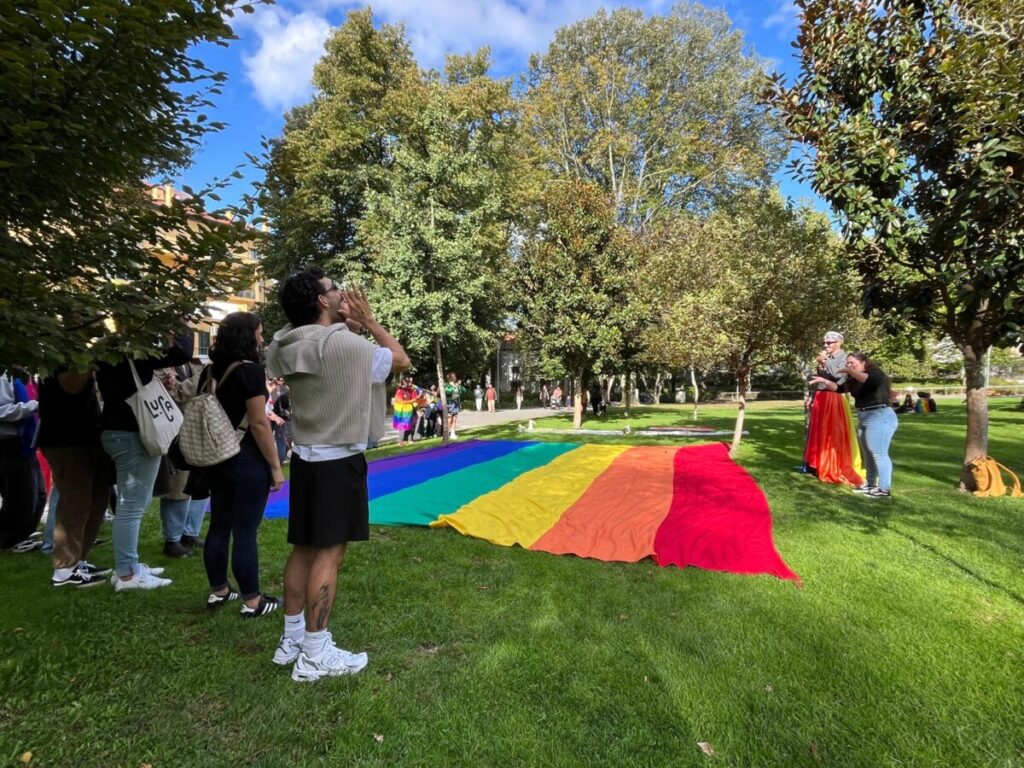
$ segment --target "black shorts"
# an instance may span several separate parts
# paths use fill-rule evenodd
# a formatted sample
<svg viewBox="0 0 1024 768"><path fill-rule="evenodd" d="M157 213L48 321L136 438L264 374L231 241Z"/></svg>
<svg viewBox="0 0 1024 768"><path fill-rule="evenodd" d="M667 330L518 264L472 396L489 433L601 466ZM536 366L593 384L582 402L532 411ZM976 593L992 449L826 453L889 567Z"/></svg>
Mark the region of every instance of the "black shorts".
<svg viewBox="0 0 1024 768"><path fill-rule="evenodd" d="M369 522L367 472L367 463L364 455L360 453L345 458L320 462L306 462L294 454L292 458L289 491L288 543L294 545L324 548L347 542L369 540Z"/></svg>

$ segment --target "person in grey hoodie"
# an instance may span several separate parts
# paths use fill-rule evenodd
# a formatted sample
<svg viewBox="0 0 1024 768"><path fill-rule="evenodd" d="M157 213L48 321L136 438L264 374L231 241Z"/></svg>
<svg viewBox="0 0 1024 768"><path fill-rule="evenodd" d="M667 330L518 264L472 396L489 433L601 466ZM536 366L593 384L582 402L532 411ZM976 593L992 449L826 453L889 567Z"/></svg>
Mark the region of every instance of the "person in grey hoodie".
<svg viewBox="0 0 1024 768"><path fill-rule="evenodd" d="M402 346L374 317L364 292L340 288L316 266L290 276L280 288L280 301L290 323L275 334L267 355L267 370L271 377L283 377L289 389L292 410L293 450L289 488L288 542L294 546L284 569L284 632L272 661L282 667L293 663L292 680L305 681L360 672L367 664L367 654L349 652L336 646L327 628L335 597L338 573L349 542L369 539L369 524L366 447L384 434L386 406L384 384L390 373L404 371L412 365ZM376 344L360 336L368 331Z"/></svg>

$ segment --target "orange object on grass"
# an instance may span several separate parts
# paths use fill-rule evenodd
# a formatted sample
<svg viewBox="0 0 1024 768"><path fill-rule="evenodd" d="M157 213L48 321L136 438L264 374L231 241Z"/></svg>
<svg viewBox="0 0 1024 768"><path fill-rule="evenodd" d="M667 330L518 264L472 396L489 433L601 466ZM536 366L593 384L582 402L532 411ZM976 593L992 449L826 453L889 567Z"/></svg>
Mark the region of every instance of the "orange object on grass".
<svg viewBox="0 0 1024 768"><path fill-rule="evenodd" d="M807 465L815 469L820 481L837 484L861 485L864 481L858 466L861 462L849 411L844 395L827 390L816 392L811 409L808 438L804 458Z"/></svg>

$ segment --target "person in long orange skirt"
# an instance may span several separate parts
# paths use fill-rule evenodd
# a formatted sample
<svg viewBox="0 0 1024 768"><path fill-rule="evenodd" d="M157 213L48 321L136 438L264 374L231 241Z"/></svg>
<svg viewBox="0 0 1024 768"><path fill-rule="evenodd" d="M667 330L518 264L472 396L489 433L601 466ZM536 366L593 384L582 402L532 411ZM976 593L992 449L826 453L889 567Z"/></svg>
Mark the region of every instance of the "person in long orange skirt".
<svg viewBox="0 0 1024 768"><path fill-rule="evenodd" d="M825 384L818 384L811 407L808 433L804 456L805 463L814 470L819 480L831 483L858 486L863 483L860 454L852 424L852 416L845 395L828 389ZM836 331L830 331L824 335L824 350L818 355L816 376L835 382L841 386L845 380L846 354L842 348L844 336Z"/></svg>

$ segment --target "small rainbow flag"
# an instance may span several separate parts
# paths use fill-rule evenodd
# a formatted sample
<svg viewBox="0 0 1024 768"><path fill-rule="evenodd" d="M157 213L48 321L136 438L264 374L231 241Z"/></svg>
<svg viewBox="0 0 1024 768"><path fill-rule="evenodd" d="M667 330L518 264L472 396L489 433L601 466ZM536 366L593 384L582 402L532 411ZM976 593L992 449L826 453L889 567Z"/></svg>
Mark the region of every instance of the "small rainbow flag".
<svg viewBox="0 0 1024 768"><path fill-rule="evenodd" d="M784 562L773 544L768 503L753 478L729 458L726 445L720 443L687 447L623 446L495 440L471 440L370 462L369 468L370 516L371 524L445 527L501 545L610 561L635 562L651 556L660 565L688 566L744 574L769 574L799 582L799 578ZM268 501L267 517L287 516L287 484Z"/></svg>

